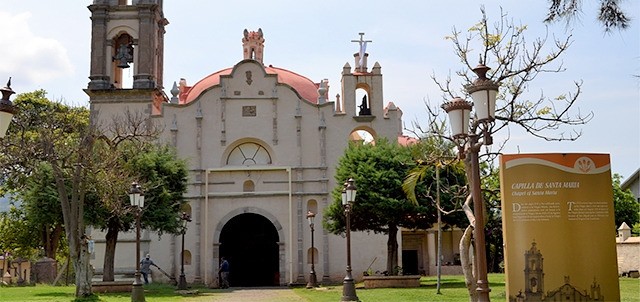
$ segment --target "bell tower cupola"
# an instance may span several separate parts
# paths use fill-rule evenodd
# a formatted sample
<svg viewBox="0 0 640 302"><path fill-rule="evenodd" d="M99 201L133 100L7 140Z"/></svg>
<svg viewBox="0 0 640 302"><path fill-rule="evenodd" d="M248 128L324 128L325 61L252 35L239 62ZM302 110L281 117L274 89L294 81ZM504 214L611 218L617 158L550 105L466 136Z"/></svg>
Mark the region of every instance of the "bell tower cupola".
<svg viewBox="0 0 640 302"><path fill-rule="evenodd" d="M125 88L142 89L154 89L163 87L162 76L165 26L169 23L163 14L162 5L163 0L95 0L88 7L91 12L92 25L90 79L88 90L121 89Z"/></svg>
<svg viewBox="0 0 640 302"><path fill-rule="evenodd" d="M243 46L243 55L245 60L249 59L257 61L263 64L264 44L265 39L264 38L262 30L259 28L257 32L253 31L244 30L244 35L242 40Z"/></svg>

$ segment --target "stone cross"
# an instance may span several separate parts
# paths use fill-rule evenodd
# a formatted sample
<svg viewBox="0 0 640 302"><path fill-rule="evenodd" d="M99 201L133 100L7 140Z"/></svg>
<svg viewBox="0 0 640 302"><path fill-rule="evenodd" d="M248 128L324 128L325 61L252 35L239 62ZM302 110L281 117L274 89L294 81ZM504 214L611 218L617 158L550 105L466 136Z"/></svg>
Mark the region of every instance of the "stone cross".
<svg viewBox="0 0 640 302"><path fill-rule="evenodd" d="M351 40L351 42L358 42L360 47L359 52L359 57L360 59L358 63L360 65L356 67L363 67L365 52L366 54L366 45L368 42L372 42L372 40L364 40L363 36L364 36L365 33L361 32L360 34L359 32L360 38L359 40Z"/></svg>

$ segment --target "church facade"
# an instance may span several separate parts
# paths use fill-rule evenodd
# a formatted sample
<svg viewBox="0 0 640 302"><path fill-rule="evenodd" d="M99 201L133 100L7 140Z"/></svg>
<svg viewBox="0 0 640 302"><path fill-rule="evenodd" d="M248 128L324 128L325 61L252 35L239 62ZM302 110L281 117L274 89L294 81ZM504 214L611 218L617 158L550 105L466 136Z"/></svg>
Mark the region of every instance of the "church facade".
<svg viewBox="0 0 640 302"><path fill-rule="evenodd" d="M348 63L336 69L342 74L340 92L330 98L328 81L323 79L316 82L292 71L263 63L265 34L261 30L238 32L242 47L241 60L231 67L217 71L191 84L185 79L176 80L166 93L163 78L163 54L165 27L168 23L162 11L162 0L95 0L90 7L92 26L90 82L85 90L89 96L92 122L106 125L125 111L147 116L163 129L158 142L174 145L179 157L187 160L189 173L186 211L194 218L187 225L184 256L186 281L216 286L220 257L225 257L231 265L231 286L265 286L303 283L309 274L312 254L318 281L339 282L344 277L346 261L346 245L344 237L330 234L322 228L323 209L332 202L331 191L344 182L334 180L337 163L351 140L361 140L363 130L374 138L402 139L402 111L392 103L384 104L382 68L377 62L369 69L362 34L360 38L360 51L353 55L354 68ZM357 232L352 235L352 266L357 280L366 269L383 270L386 257L386 235ZM180 271L182 249L179 236L165 235L160 237L147 231L142 232L141 255L149 253L156 264L175 277ZM129 270L135 266L135 243L133 234L121 234L116 251L115 272ZM93 264L97 271L101 271L104 252L104 234L95 229L90 234L96 242ZM314 250L306 217L308 211L316 213ZM132 68L132 87L125 87L122 71ZM155 271L152 276L157 279L165 278Z"/></svg>

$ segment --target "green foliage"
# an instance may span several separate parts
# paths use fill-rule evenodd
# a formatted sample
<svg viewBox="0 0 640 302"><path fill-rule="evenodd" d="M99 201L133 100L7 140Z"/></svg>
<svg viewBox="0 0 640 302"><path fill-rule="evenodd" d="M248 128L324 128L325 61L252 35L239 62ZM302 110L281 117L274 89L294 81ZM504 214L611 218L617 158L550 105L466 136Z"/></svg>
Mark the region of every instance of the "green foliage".
<svg viewBox="0 0 640 302"><path fill-rule="evenodd" d="M63 146L70 146L88 126L89 111L83 107L73 107L60 103L47 100L45 90L38 90L33 92L20 94L14 99L14 104L18 110L11 123L7 135L1 142L3 149L0 156L0 163L3 180L0 190L11 193L21 201L18 208L22 216L22 222L30 228L31 239L29 243L31 249L43 249L46 256L55 258L55 253L58 249L60 240L64 237L62 212L51 165L46 164L47 153L42 147L43 132L49 133L57 137L56 144Z"/></svg>
<svg viewBox="0 0 640 302"><path fill-rule="evenodd" d="M407 216L422 213L427 214L427 208L416 206L408 201L402 189L402 182L409 170L413 165L410 150L382 139L373 144L361 144L351 143L343 156L339 161L335 178L337 183L341 184L349 178L354 178L357 189L357 197L352 207L351 224L352 230L365 231L372 231L376 233L387 233L390 225L400 226L404 224ZM334 200L325 211L325 226L331 233L340 233L345 231L344 212L341 202L341 196L342 186L338 186L331 192ZM424 227L431 226L426 223Z"/></svg>
<svg viewBox="0 0 640 302"><path fill-rule="evenodd" d="M128 193L131 181L137 180L143 188L145 195L145 206L141 215L142 227L162 234L166 232L176 234L180 232L181 223L179 217L181 207L185 202L182 194L186 192L187 172L185 161L178 159L176 154L172 148L165 146L157 146L149 143L140 148L131 144L121 144L116 151L119 155L120 161L117 163L127 176L120 179L113 179L114 175L106 172L102 175L98 175L98 181L103 183L95 192L100 198L87 198L86 216L89 223L103 231L113 227L119 231L128 231L135 228L135 217L131 209Z"/></svg>
<svg viewBox="0 0 640 302"><path fill-rule="evenodd" d="M2 141L3 152L1 152L3 185L3 190L17 190L23 187L31 174L31 170L38 166L47 157L47 152L42 149L42 139L43 132L50 133L52 137L56 137L56 145L73 145L82 132L86 130L89 124L89 109L82 107L72 107L61 103L48 100L44 89L27 93L19 94L13 102L18 110L11 123L6 136Z"/></svg>
<svg viewBox="0 0 640 302"><path fill-rule="evenodd" d="M485 211L485 235L487 262L488 268L490 272L502 272L503 268L502 265L504 260L504 256L501 209L500 184L499 173L499 169L492 169L486 168L482 170L483 174L481 186L483 194L483 199L488 206Z"/></svg>
<svg viewBox="0 0 640 302"><path fill-rule="evenodd" d="M467 194L464 164L456 159L456 154L452 151L455 149L452 143L437 136L423 137L417 144L410 146L411 153L416 166L410 170L402 185L404 191L412 202L416 203L429 204L435 214L431 223L436 222L438 208L434 207L439 190L440 204L440 209L443 214L443 222L449 226L467 227L468 222L465 216L460 210Z"/></svg>
<svg viewBox="0 0 640 302"><path fill-rule="evenodd" d="M625 221L630 227L634 226L640 222L640 203L638 203L629 189L623 190L620 188L622 176L616 173L612 176L613 192L614 203L616 230Z"/></svg>
<svg viewBox="0 0 640 302"><path fill-rule="evenodd" d="M29 259L33 259L37 252L37 247L39 246L37 230L31 227L30 226L30 221L26 219L24 211L20 208L16 207L12 205L8 212L0 212L0 254L9 253L14 257L20 257Z"/></svg>
<svg viewBox="0 0 640 302"><path fill-rule="evenodd" d="M632 234L637 235L635 236L640 236L640 222L637 223L632 226Z"/></svg>
<svg viewBox="0 0 640 302"><path fill-rule="evenodd" d="M415 168L418 161L413 155L422 153L428 146L419 144L412 147L404 147L380 138L373 144L361 144L351 143L339 161L336 173L336 183L341 184L349 178L353 178L358 189L356 199L352 207L351 222L351 230L388 234L387 250L388 248L387 271L392 272L397 263L397 250L396 233L399 227L414 229L429 229L437 220L437 210L435 200L435 192L438 187L434 179L435 168L428 165L422 165L423 175L414 177L415 183L410 191L415 193L415 202L410 201L403 188L403 184L410 171ZM343 187L339 185L331 192L334 200L325 210L324 221L325 228L335 234L344 232L346 227L344 210L340 200ZM448 187L461 182L465 175L458 166L441 167L441 181ZM444 190L441 198L449 202L455 194ZM454 225L459 223L450 221L449 225ZM447 217L453 219L457 215L451 215Z"/></svg>
<svg viewBox="0 0 640 302"><path fill-rule="evenodd" d="M138 174L140 182L145 192L145 208L142 215L142 222L144 227L162 234L164 232L175 234L181 232L182 223L180 219L181 208L186 202L183 196L187 189L187 170L185 161L177 158L176 151L167 146L154 146L145 152L136 154L127 162L126 168Z"/></svg>

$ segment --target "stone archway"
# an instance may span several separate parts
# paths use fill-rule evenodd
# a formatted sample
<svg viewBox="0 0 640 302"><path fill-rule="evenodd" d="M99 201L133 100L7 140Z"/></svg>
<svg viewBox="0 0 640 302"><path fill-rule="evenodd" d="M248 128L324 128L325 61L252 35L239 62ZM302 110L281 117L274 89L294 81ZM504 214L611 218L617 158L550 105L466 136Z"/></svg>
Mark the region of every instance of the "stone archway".
<svg viewBox="0 0 640 302"><path fill-rule="evenodd" d="M272 286L280 285L280 258L279 231L269 218L256 213L246 212L237 215L228 220L221 229L219 239L219 257L225 257L230 264L229 280L232 287L239 287Z"/></svg>

